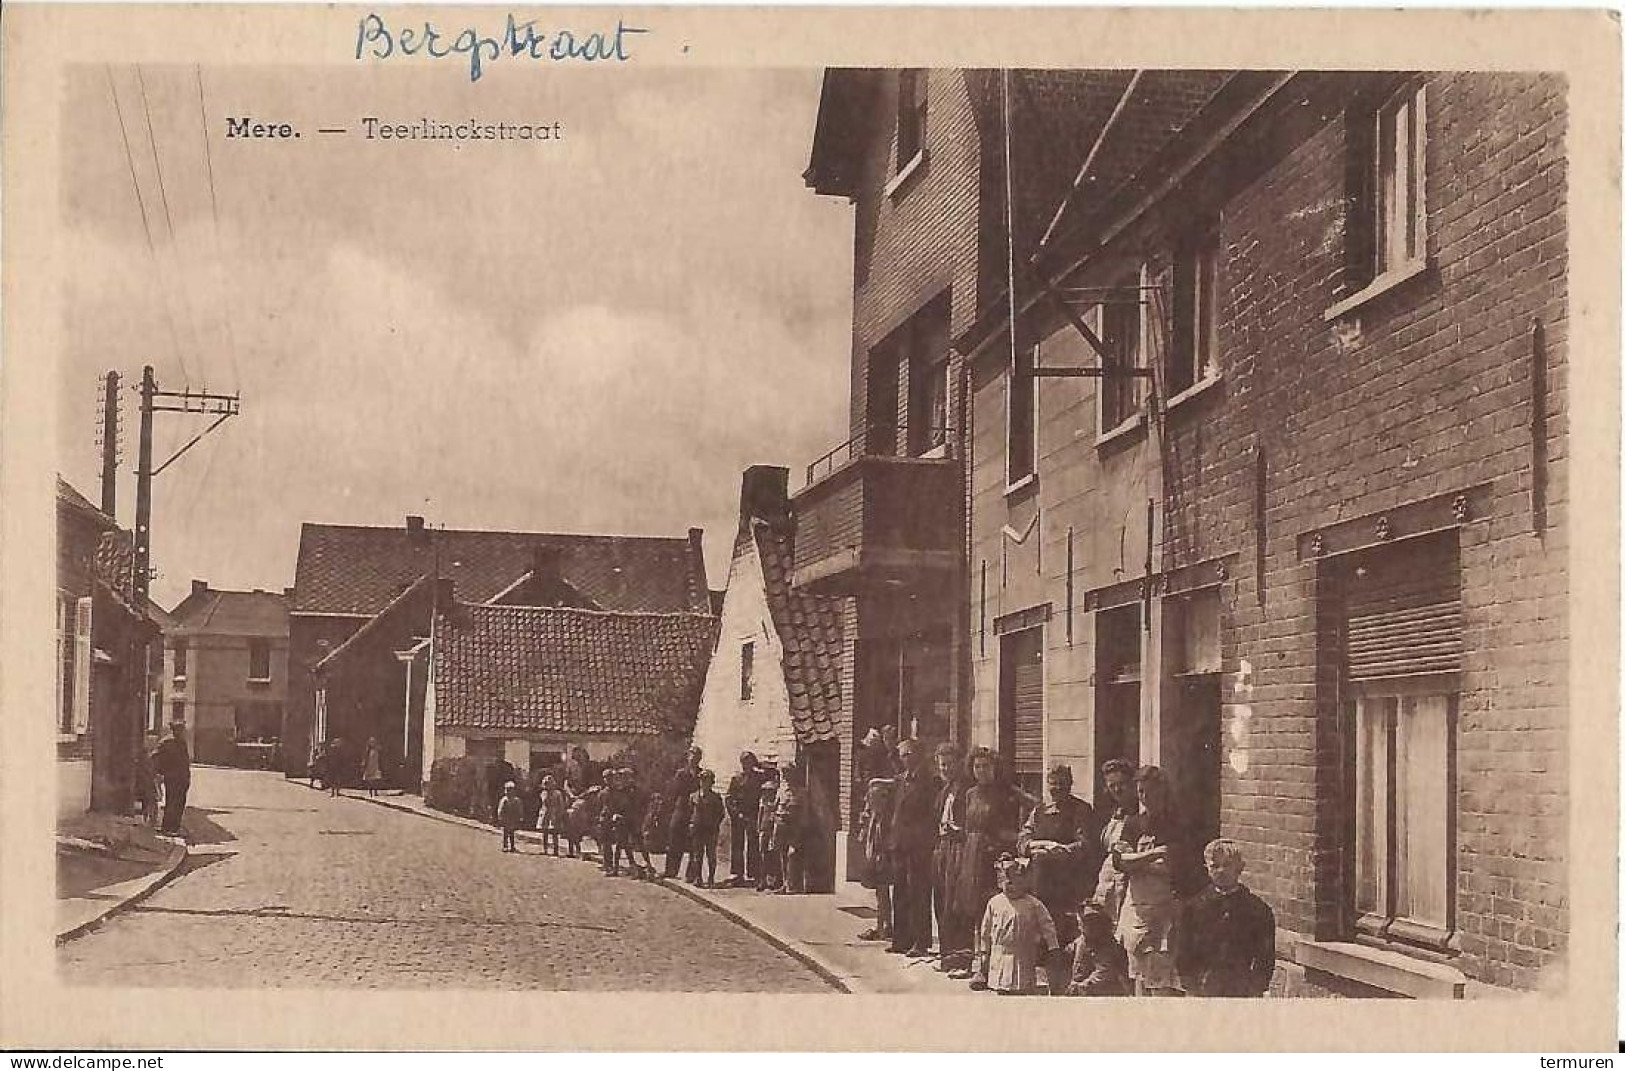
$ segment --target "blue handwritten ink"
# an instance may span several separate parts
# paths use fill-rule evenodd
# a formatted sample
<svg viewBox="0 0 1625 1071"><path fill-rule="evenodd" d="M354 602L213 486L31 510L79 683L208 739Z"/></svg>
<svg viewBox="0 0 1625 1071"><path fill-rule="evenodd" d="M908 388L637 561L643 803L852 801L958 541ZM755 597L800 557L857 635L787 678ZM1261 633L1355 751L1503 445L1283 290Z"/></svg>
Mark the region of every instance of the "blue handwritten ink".
<svg viewBox="0 0 1625 1071"><path fill-rule="evenodd" d="M632 57L627 37L652 32L646 28L628 26L619 18L613 33L564 29L538 33L533 19L520 24L511 13L500 36L486 36L472 27L461 28L453 34L443 33L430 22L392 30L380 16L371 12L358 21L355 49L355 59L386 60L397 54L408 57L423 54L435 59L466 55L472 83L481 79L486 64L506 56L553 62L629 62Z"/></svg>

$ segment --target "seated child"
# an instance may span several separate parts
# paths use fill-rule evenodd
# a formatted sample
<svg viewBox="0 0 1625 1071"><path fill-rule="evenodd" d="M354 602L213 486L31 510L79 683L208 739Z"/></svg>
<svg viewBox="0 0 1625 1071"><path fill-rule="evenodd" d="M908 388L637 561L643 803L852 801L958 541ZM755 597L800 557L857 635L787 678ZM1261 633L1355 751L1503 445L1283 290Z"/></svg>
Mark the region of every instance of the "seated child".
<svg viewBox="0 0 1625 1071"><path fill-rule="evenodd" d="M999 994L1024 995L1037 993L1037 967L1059 948L1054 922L1047 908L1033 894L1033 884L1026 859L1014 859L1006 853L997 863L1001 892L990 898L978 928L976 942L976 970L969 987L978 990L991 989Z"/></svg>
<svg viewBox="0 0 1625 1071"><path fill-rule="evenodd" d="M1220 997L1257 997L1267 993L1275 965L1275 919L1271 908L1239 881L1246 862L1238 846L1222 838L1207 844L1202 855L1211 884L1185 903L1178 947L1177 967L1182 985L1190 995Z"/></svg>
<svg viewBox="0 0 1625 1071"><path fill-rule="evenodd" d="M1129 979L1127 955L1115 938L1111 918L1099 905L1089 904L1083 910L1081 917L1081 934L1077 940L1069 996L1127 996L1132 994L1132 986Z"/></svg>
<svg viewBox="0 0 1625 1071"><path fill-rule="evenodd" d="M560 854L560 833L564 825L566 814L566 797L553 776L547 774L542 778L537 821L537 829L542 833L543 851L556 856Z"/></svg>

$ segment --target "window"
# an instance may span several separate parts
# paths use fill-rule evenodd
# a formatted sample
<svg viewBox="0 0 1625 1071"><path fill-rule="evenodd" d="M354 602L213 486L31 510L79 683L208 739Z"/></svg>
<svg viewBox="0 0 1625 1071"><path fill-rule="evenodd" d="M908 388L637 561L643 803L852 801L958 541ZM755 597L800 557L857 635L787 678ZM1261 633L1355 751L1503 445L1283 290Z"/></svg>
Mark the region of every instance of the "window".
<svg viewBox="0 0 1625 1071"><path fill-rule="evenodd" d="M1138 764L1140 756L1140 718L1142 643L1141 605L1133 604L1099 611L1095 616L1094 718L1095 780L1096 799L1107 800L1099 766L1109 758L1121 758Z"/></svg>
<svg viewBox="0 0 1625 1071"><path fill-rule="evenodd" d="M1453 930L1455 745L1454 740L1459 675L1466 636L1462 624L1459 549L1454 532L1407 540L1354 555L1334 568L1342 594L1343 676L1349 703L1354 811L1351 906L1356 933L1442 948Z"/></svg>
<svg viewBox="0 0 1625 1071"><path fill-rule="evenodd" d="M1138 416L1146 394L1145 379L1131 374L1132 370L1143 366L1146 349L1146 321L1143 299L1146 274L1143 266L1137 274L1120 282L1105 301L1089 310L1085 318L1107 349L1100 357L1100 366L1105 372L1097 382L1098 435L1104 436L1128 424Z"/></svg>
<svg viewBox="0 0 1625 1071"><path fill-rule="evenodd" d="M1035 474L1037 446L1036 437L1036 378L1033 371L1037 348L1026 344L1016 347L1014 366L1007 377L1007 487L1012 489Z"/></svg>
<svg viewBox="0 0 1625 1071"><path fill-rule="evenodd" d="M741 645L740 698L743 702L751 700L753 694L754 652L754 642L748 641Z"/></svg>
<svg viewBox="0 0 1625 1071"><path fill-rule="evenodd" d="M1374 222L1375 256L1373 275L1380 276L1402 270L1425 260L1425 89L1419 85L1405 88L1378 109L1376 117L1374 166L1375 212Z"/></svg>
<svg viewBox="0 0 1625 1071"><path fill-rule="evenodd" d="M1356 699L1356 855L1354 904L1359 931L1411 940L1444 939L1451 929L1451 813L1454 695L1432 694L1365 694Z"/></svg>
<svg viewBox="0 0 1625 1071"><path fill-rule="evenodd" d="M1168 362L1166 392L1171 398L1218 375L1215 317L1219 245L1217 227L1208 223L1187 239L1178 252L1174 269L1173 342Z"/></svg>
<svg viewBox="0 0 1625 1071"><path fill-rule="evenodd" d="M282 716L281 704L257 702L235 705L234 710L235 741L246 743L269 743L277 741L280 735Z"/></svg>
<svg viewBox="0 0 1625 1071"><path fill-rule="evenodd" d="M74 732L75 670L75 603L73 599L58 596L57 645L58 665L56 694L58 715L58 730L65 734Z"/></svg>
<svg viewBox="0 0 1625 1071"><path fill-rule="evenodd" d="M184 723L186 719L186 705L184 700L176 700L172 702L171 711L171 723Z"/></svg>
<svg viewBox="0 0 1625 1071"><path fill-rule="evenodd" d="M249 640L249 664L248 679L253 682L269 682L271 678L270 651L269 641L263 640Z"/></svg>
<svg viewBox="0 0 1625 1071"><path fill-rule="evenodd" d="M928 71L916 69L899 71L899 86L897 110L897 170L900 174L923 153L928 95Z"/></svg>
<svg viewBox="0 0 1625 1071"><path fill-rule="evenodd" d="M900 373L906 374L908 383L908 432L906 445L911 456L925 456L943 452L947 442L948 423L949 321L950 309L946 294L932 301L899 330L895 339Z"/></svg>
<svg viewBox="0 0 1625 1071"><path fill-rule="evenodd" d="M189 640L182 638L178 638L173 641L172 648L174 655L173 679L178 684L184 684L187 678L188 670L188 662Z"/></svg>

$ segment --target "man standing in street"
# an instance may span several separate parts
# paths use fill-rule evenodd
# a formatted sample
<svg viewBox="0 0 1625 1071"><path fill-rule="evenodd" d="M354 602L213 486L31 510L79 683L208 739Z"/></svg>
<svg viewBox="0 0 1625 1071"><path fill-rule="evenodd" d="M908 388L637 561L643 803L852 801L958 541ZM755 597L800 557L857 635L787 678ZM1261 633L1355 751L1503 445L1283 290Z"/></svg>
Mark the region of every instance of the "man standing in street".
<svg viewBox="0 0 1625 1071"><path fill-rule="evenodd" d="M934 809L942 783L925 765L920 742L907 738L897 744L897 756L903 771L898 779L889 845L893 870L893 931L890 952L915 956L930 956L932 933L932 863L939 821Z"/></svg>
<svg viewBox="0 0 1625 1071"><path fill-rule="evenodd" d="M683 763L666 784L666 799L671 809L668 821L667 848L664 861L664 877L676 878L685 855L690 853L690 828L692 816L693 794L699 787L698 777L703 756L701 749L690 746ZM690 859L690 870L694 866Z"/></svg>
<svg viewBox="0 0 1625 1071"><path fill-rule="evenodd" d="M171 723L171 736L160 743L153 756L155 771L163 779L165 796L163 820L160 832L172 836L183 836L182 823L190 781L190 756L184 739L185 723L180 721Z"/></svg>
<svg viewBox="0 0 1625 1071"><path fill-rule="evenodd" d="M743 887L752 883L761 873L760 849L757 840L758 813L763 779L757 757L748 750L740 755L740 771L730 779L725 799L730 825L730 886Z"/></svg>

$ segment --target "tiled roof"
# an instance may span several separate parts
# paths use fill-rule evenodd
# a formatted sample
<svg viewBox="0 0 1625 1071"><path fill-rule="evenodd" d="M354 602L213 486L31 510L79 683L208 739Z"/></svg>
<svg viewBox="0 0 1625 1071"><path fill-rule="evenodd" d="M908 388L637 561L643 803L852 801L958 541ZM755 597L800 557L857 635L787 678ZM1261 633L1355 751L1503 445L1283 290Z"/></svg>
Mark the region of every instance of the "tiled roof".
<svg viewBox="0 0 1625 1071"><path fill-rule="evenodd" d="M112 529L117 527L115 520L86 498L58 474L57 481L57 498L59 506L66 506L80 513L103 528Z"/></svg>
<svg viewBox="0 0 1625 1071"><path fill-rule="evenodd" d="M558 607L489 606L458 602L437 621L433 653L437 727L598 734L650 734L666 730L688 732L693 727L716 632L716 619L709 614L618 613Z"/></svg>
<svg viewBox="0 0 1625 1071"><path fill-rule="evenodd" d="M453 579L458 597L481 603L503 591L533 569L539 554L554 555L563 580L606 610L668 612L709 610L702 553L686 538L545 534L426 529L414 537L406 528L307 524L302 527L291 611L297 613L376 614L421 576L434 573Z"/></svg>
<svg viewBox="0 0 1625 1071"><path fill-rule="evenodd" d="M286 598L281 592L219 590L212 588L184 600L174 611L175 623L171 631L184 635L215 635L248 636L276 638L289 636L289 629Z"/></svg>
<svg viewBox="0 0 1625 1071"><path fill-rule="evenodd" d="M764 577L768 607L784 651L784 671L789 694L792 719L798 741L812 743L837 738L836 720L841 704L841 673L843 654L843 631L839 599L807 595L792 589L793 529L754 521L753 534Z"/></svg>

